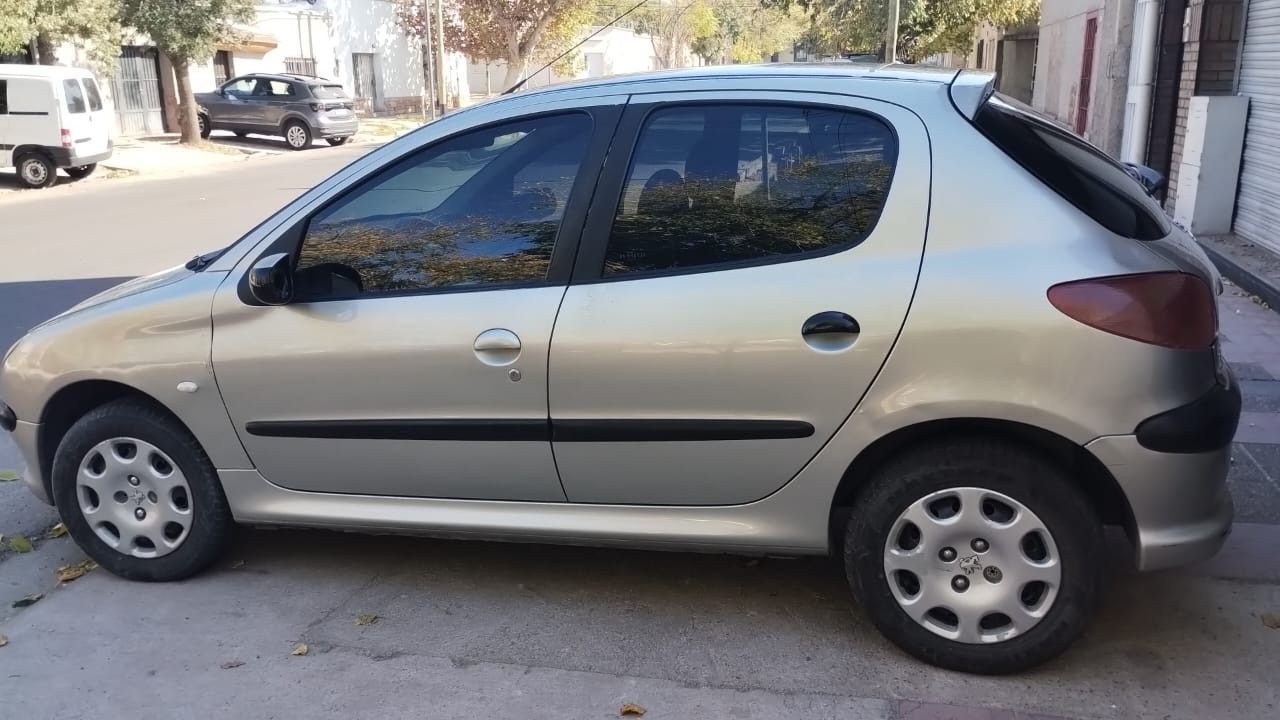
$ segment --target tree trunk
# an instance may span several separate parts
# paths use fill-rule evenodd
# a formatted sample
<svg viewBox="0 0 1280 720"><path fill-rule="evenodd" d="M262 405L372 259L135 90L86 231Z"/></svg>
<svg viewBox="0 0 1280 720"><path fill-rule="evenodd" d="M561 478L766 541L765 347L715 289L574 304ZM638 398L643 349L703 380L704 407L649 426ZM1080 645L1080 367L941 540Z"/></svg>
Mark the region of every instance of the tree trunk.
<svg viewBox="0 0 1280 720"><path fill-rule="evenodd" d="M55 65L57 61L55 48L51 40L48 35L44 33L37 34L36 43L37 59L39 64L44 65Z"/></svg>
<svg viewBox="0 0 1280 720"><path fill-rule="evenodd" d="M512 57L507 57L507 69L503 84L503 90L505 91L511 88L523 78L528 65L528 58Z"/></svg>
<svg viewBox="0 0 1280 720"><path fill-rule="evenodd" d="M189 75L189 65L186 61L171 57L177 87L178 101L178 114L180 130L180 144L196 144L201 142L196 106Z"/></svg>

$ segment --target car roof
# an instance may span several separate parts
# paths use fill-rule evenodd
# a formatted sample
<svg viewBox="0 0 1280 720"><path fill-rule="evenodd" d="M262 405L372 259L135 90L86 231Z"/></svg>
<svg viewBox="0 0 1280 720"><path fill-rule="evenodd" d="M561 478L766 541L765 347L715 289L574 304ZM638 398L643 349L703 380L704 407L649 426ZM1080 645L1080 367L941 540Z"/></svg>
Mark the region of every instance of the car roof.
<svg viewBox="0 0 1280 720"><path fill-rule="evenodd" d="M720 65L626 74L554 84L521 93L526 95L570 89L619 86L629 86L628 90L635 91L637 85L684 80L740 79L756 77L840 78L945 84L951 83L960 71L954 68L897 64L875 64L846 61L815 63L772 63L748 65Z"/></svg>
<svg viewBox="0 0 1280 720"><path fill-rule="evenodd" d="M11 77L50 78L62 79L69 78L94 77L92 73L88 70L81 68L62 66L16 64L0 64L0 76Z"/></svg>
<svg viewBox="0 0 1280 720"><path fill-rule="evenodd" d="M331 83L327 78L290 73L275 73L255 72L237 76L237 79L242 78L257 78L273 80L278 80L298 82Z"/></svg>

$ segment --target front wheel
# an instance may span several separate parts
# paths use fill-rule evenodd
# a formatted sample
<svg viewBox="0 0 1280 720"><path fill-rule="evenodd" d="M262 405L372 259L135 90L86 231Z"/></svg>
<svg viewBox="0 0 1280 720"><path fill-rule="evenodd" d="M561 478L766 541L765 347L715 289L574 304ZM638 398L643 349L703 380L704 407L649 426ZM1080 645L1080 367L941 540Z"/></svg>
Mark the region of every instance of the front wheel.
<svg viewBox="0 0 1280 720"><path fill-rule="evenodd" d="M1099 595L1104 547L1100 522L1091 506L1057 464L1016 446L977 439L941 443L913 450L881 468L859 495L845 535L844 559L851 586L878 629L902 649L926 662L952 670L984 674L1020 672L1059 655L1081 634L1095 611Z"/></svg>
<svg viewBox="0 0 1280 720"><path fill-rule="evenodd" d="M296 151L305 149L311 145L312 139L312 134L309 128L304 122L294 120L288 123L284 129L284 136L289 148Z"/></svg>
<svg viewBox="0 0 1280 720"><path fill-rule="evenodd" d="M56 507L71 536L87 554L110 572L130 580L169 581L189 577L213 563L231 536L234 524L214 467L194 437L170 414L148 403L127 398L96 408L77 421L59 444L53 463L52 488Z"/></svg>
<svg viewBox="0 0 1280 720"><path fill-rule="evenodd" d="M201 112L198 116L198 126L199 134L202 139L208 139L211 133L211 122L209 116Z"/></svg>
<svg viewBox="0 0 1280 720"><path fill-rule="evenodd" d="M74 180L80 180L85 178L92 174L96 168L96 163L93 163L81 166L69 167L65 169L68 175Z"/></svg>

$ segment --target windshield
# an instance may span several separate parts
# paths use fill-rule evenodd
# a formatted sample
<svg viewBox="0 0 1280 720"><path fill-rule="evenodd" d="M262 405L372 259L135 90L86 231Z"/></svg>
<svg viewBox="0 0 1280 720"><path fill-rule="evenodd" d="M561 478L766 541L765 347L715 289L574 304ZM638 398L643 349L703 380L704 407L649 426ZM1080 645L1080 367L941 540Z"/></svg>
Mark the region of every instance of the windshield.
<svg viewBox="0 0 1280 720"><path fill-rule="evenodd" d="M334 84L330 85L311 85L310 89L313 96L319 99L346 99L346 93L341 85Z"/></svg>

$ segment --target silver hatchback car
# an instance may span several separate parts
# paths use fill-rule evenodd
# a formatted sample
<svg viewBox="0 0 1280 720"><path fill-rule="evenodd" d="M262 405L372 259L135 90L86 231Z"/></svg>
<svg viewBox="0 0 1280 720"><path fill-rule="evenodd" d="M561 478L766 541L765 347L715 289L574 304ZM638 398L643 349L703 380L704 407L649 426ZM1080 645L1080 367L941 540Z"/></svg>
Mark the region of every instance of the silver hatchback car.
<svg viewBox="0 0 1280 720"><path fill-rule="evenodd" d="M450 115L363 157L298 198L226 249L105 292L34 329L4 357L0 413L28 461L25 479L36 496L55 504L75 540L106 569L131 580L175 580L210 565L238 522L751 554L832 554L842 558L854 593L874 623L904 650L939 666L980 673L1016 672L1059 654L1081 633L1099 600L1106 524L1125 528L1141 570L1181 565L1214 555L1231 526L1232 503L1224 482L1241 398L1216 342L1216 273L1195 244L1120 166L1083 141L993 95L991 75L941 70L780 65L699 69L593 81L509 96Z"/></svg>

